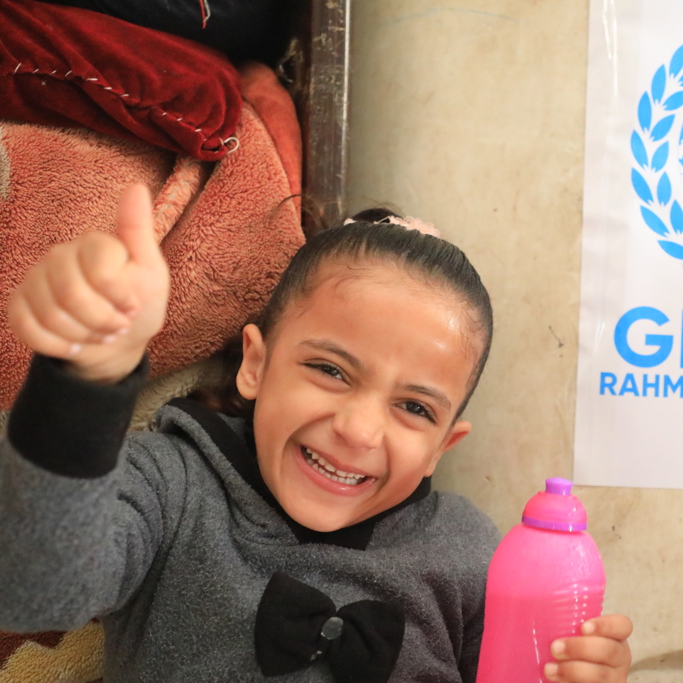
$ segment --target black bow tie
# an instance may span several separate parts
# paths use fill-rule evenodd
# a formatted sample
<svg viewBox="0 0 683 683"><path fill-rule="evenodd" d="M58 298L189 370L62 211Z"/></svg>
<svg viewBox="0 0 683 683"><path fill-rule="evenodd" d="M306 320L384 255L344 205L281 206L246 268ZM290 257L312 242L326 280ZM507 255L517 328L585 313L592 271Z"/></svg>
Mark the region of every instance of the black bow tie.
<svg viewBox="0 0 683 683"><path fill-rule="evenodd" d="M405 620L402 608L385 602L366 600L352 603L337 610L331 599L320 591L282 573L276 572L268 583L258 607L255 626L255 643L257 662L266 677L294 672L320 659L326 659L337 683L385 683L389 678L397 660L403 640Z"/></svg>

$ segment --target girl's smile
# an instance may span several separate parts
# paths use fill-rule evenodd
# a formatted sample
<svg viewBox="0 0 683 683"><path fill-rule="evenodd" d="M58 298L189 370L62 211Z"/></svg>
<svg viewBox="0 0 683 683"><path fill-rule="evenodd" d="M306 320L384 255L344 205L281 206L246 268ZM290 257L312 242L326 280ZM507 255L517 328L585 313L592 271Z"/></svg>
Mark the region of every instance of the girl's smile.
<svg viewBox="0 0 683 683"><path fill-rule="evenodd" d="M244 328L244 360L238 375L238 387L245 398L256 398L254 428L259 464L264 481L289 515L298 522L317 531L330 531L360 522L400 503L416 489L423 477L431 475L441 455L470 431L469 423L453 420L467 391L479 351L468 310L458 301L394 268L372 263L359 269L324 264L316 279L318 284L306 299L290 305L272 334L265 341L254 324Z"/></svg>
<svg viewBox="0 0 683 683"><path fill-rule="evenodd" d="M344 470L332 464L330 454L326 457L302 445L301 450L306 474L319 486L339 495L356 495L363 492L364 488L372 485L377 478L370 475L356 471L352 472Z"/></svg>

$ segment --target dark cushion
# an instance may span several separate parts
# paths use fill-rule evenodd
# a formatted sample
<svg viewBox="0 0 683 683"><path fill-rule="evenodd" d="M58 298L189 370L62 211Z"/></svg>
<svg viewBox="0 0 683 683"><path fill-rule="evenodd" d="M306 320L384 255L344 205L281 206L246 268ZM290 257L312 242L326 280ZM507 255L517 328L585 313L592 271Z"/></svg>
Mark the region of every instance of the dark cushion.
<svg viewBox="0 0 683 683"><path fill-rule="evenodd" d="M43 0L52 3L83 8L103 13L142 26L164 31L194 40L224 52L234 61L257 60L273 65L284 52L295 23L308 0L175 0L171 3L167 0Z"/></svg>

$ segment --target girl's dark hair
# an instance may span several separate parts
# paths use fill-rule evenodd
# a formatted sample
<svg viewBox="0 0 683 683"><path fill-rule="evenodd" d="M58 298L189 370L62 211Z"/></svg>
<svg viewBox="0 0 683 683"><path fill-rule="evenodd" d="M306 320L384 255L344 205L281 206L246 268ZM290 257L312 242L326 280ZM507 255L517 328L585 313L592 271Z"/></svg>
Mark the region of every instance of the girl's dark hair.
<svg viewBox="0 0 683 683"><path fill-rule="evenodd" d="M461 299L472 312L474 330L483 343L480 355L469 382L468 392L457 412L457 417L463 412L477 384L489 354L493 328L492 311L489 296L478 274L465 255L458 247L442 239L384 221L396 213L383 209L371 209L354 215L353 222L315 233L298 251L283 274L271 297L256 322L265 340L272 336L288 308L293 302L304 300L317 285L317 276L322 264L358 262L366 259L399 265L421 280L435 286L448 288ZM241 337L229 341L221 352L225 373L219 393L199 396L213 407L228 414L242 416L248 419L253 415L253 402L245 401L237 392L235 379L241 360Z"/></svg>

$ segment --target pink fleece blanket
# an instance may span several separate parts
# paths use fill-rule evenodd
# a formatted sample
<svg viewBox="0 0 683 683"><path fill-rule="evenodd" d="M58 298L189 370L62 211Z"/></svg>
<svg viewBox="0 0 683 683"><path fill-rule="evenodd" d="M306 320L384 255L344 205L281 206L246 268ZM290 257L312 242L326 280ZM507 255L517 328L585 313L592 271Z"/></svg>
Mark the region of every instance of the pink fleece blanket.
<svg viewBox="0 0 683 683"><path fill-rule="evenodd" d="M236 134L240 146L217 162L204 162L140 142L116 139L84 129L60 129L31 124L0 121L0 358L0 410L10 406L24 378L31 353L13 337L6 323L7 297L29 269L53 245L89 230L113 231L116 202L123 188L133 182L146 182L155 197L155 218L158 237L171 269L172 288L166 325L150 344L152 375L167 373L210 355L253 314L260 310L290 258L304 241L297 202L289 197L300 192L300 138L293 103L270 70L255 64L244 73L244 107Z"/></svg>

